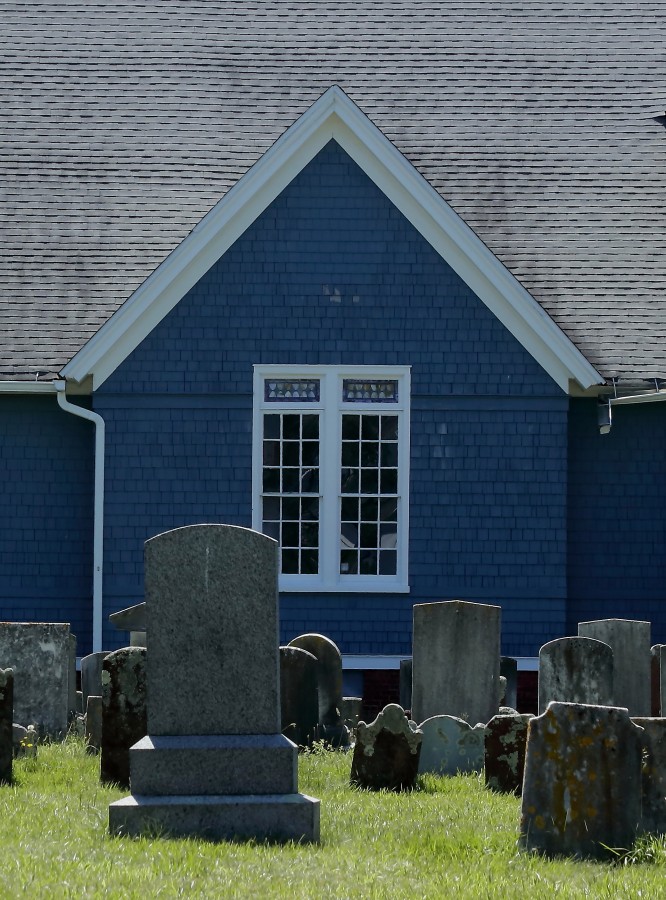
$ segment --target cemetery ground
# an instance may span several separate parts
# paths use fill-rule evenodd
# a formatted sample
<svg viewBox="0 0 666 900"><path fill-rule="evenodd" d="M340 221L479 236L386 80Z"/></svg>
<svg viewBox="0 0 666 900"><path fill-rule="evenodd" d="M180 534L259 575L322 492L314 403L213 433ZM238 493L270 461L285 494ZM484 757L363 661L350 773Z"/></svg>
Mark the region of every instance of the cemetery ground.
<svg viewBox="0 0 666 900"><path fill-rule="evenodd" d="M213 843L198 839L174 840L155 836L137 839L108 836L108 805L128 792L99 784L99 757L86 755L82 740L70 737L65 743L40 746L37 758L14 761L14 784L0 786L0 897L23 896L66 898L180 897L315 898L559 897L655 898L665 896L666 842L653 838L611 864L571 860L548 860L517 851L516 842L520 799L486 791L481 775L421 778L419 790L410 793L366 792L349 787L350 753L323 751L309 753L299 757L299 789L321 799L321 845L234 843Z"/></svg>

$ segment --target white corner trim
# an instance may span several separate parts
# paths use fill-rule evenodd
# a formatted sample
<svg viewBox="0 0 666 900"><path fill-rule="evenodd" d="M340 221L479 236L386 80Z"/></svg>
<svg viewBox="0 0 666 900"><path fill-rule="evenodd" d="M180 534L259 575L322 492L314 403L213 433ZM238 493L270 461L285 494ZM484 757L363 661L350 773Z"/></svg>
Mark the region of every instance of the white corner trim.
<svg viewBox="0 0 666 900"><path fill-rule="evenodd" d="M63 369L60 375L78 382L91 375L96 390L294 178L332 138L336 140L566 393L571 379L585 389L604 380L543 309L426 180L337 85L328 89L261 157Z"/></svg>
<svg viewBox="0 0 666 900"><path fill-rule="evenodd" d="M46 394L55 393L56 389L53 382L17 381L0 381L0 393L25 394Z"/></svg>

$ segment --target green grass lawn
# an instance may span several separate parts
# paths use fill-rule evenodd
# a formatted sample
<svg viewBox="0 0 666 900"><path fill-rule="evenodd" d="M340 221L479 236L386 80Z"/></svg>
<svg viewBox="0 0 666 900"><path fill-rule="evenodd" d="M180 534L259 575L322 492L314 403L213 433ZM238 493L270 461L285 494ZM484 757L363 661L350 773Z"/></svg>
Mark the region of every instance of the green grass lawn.
<svg viewBox="0 0 666 900"><path fill-rule="evenodd" d="M517 851L516 844L520 800L487 792L480 777L424 778L420 790L409 794L369 793L351 789L348 784L351 756L345 753L318 753L299 758L300 791L321 799L321 845L285 846L232 843L215 844L197 840L110 838L107 833L108 804L127 793L99 785L99 758L86 756L81 741L71 740L64 744L40 747L38 759L15 761L15 784L0 787L0 897L119 897L166 897L407 898L433 897L501 898L563 897L666 898L666 846L657 840L643 845L633 858L613 865L569 860L547 861Z"/></svg>

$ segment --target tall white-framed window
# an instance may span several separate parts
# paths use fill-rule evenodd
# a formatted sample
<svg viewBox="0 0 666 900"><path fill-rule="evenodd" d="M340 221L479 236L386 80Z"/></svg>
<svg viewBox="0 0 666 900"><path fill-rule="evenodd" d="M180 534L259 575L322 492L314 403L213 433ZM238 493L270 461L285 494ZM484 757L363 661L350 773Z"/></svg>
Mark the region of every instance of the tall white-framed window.
<svg viewBox="0 0 666 900"><path fill-rule="evenodd" d="M253 461L253 528L277 539L280 545L280 589L284 591L307 591L408 592L409 436L410 367L278 366L254 366Z"/></svg>

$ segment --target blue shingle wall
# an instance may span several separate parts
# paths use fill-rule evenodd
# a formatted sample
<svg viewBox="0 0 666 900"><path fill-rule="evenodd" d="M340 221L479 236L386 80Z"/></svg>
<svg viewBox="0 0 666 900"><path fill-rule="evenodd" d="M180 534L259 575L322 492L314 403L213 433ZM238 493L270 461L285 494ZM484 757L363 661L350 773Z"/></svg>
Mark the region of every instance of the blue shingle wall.
<svg viewBox="0 0 666 900"><path fill-rule="evenodd" d="M608 435L598 434L595 401L577 400L571 402L570 423L570 448L568 590L569 594L568 633L576 634L578 621L605 618L633 618L652 621L652 643L666 643L666 454L666 405L660 403L613 407L613 427Z"/></svg>
<svg viewBox="0 0 666 900"><path fill-rule="evenodd" d="M69 622L78 640L78 652L88 652L91 641L92 619L92 568L93 448L92 425L60 410L54 396L3 396L0 405L0 510L0 619L8 621L44 621Z"/></svg>
<svg viewBox="0 0 666 900"><path fill-rule="evenodd" d="M528 655L564 628L566 541L566 398L552 380L340 148L331 141L127 359L95 395L95 406L107 420L106 596L109 612L142 599L142 541L165 528L208 520L250 525L252 366L258 363L412 365L411 595L282 595L282 640L304 630L326 631L345 652L409 653L412 603L457 597L502 603L504 610L504 651ZM105 643L119 640L109 631Z"/></svg>

